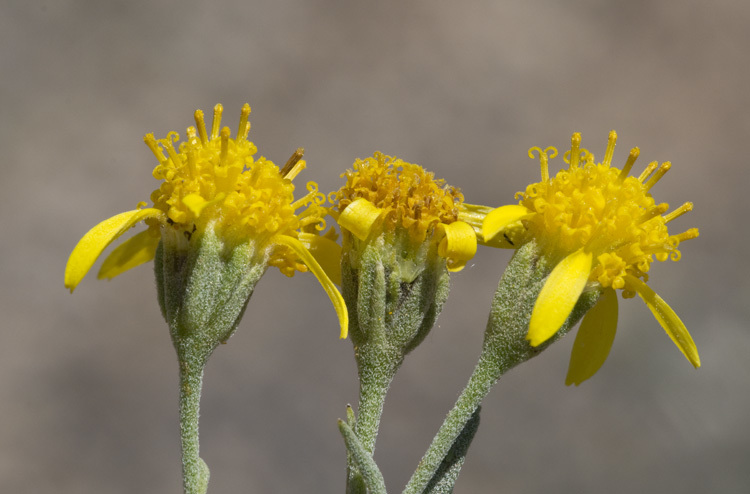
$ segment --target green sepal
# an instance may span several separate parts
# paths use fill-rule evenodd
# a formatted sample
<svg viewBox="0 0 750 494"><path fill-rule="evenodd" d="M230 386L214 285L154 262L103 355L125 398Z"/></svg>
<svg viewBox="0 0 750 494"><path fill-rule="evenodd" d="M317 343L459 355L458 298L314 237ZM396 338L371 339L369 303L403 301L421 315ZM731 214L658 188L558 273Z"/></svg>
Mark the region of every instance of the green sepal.
<svg viewBox="0 0 750 494"><path fill-rule="evenodd" d="M537 347L533 347L526 338L530 319L538 296L546 280L554 266L547 258L541 255L535 242L529 242L520 248L514 255L499 283L493 299L484 338L482 358L487 361L488 365L496 379L515 366L538 355L550 345L567 334L596 303L601 293L599 289L585 290L567 319L553 337Z"/></svg>
<svg viewBox="0 0 750 494"><path fill-rule="evenodd" d="M448 296L450 284L450 278L445 259L438 256L436 244L429 239L416 246L411 244L407 232L384 234L363 242L350 235L345 236L342 261L342 293L350 312L350 336L355 347L371 344L390 347L403 357L421 343L434 325Z"/></svg>
<svg viewBox="0 0 750 494"><path fill-rule="evenodd" d="M216 347L229 339L239 323L255 286L267 269L267 253L258 250L252 241L236 244L228 244L225 239L216 233L209 223L199 234L195 233L187 243L176 233L167 230L163 235L155 260L155 270L160 307L169 326L173 343L179 356L195 358L204 363Z"/></svg>
<svg viewBox="0 0 750 494"><path fill-rule="evenodd" d="M338 426L346 445L347 451L360 473L365 487L370 494L385 494L386 490L384 480L380 471L371 455L361 443L352 429L346 422L338 419Z"/></svg>

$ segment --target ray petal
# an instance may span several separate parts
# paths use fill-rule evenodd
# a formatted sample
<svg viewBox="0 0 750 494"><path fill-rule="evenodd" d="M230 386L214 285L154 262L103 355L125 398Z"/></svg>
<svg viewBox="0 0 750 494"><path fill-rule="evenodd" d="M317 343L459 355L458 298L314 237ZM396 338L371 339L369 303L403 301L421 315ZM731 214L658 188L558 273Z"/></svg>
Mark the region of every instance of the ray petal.
<svg viewBox="0 0 750 494"><path fill-rule="evenodd" d="M338 220L339 225L349 231L356 237L361 240L365 240L382 213L382 209L379 208L366 199L360 198L349 204L344 211L340 213Z"/></svg>
<svg viewBox="0 0 750 494"><path fill-rule="evenodd" d="M326 237L310 233L300 233L298 239L302 244L312 255L320 265L330 279L337 285L341 286L341 246L334 241Z"/></svg>
<svg viewBox="0 0 750 494"><path fill-rule="evenodd" d="M546 341L556 333L568 317L578 300L585 286L591 270L592 260L592 254L585 252L581 249L563 259L552 271L539 294L531 316L527 338L533 346L537 346Z"/></svg>
<svg viewBox="0 0 750 494"><path fill-rule="evenodd" d="M340 338L343 339L347 337L348 331L348 312L342 296L334 284L306 247L297 239L284 235L275 235L271 241L276 244L284 245L292 249L299 257L316 277L321 284L332 303L339 319L340 325Z"/></svg>
<svg viewBox="0 0 750 494"><path fill-rule="evenodd" d="M64 285L72 292L84 277L105 248L113 241L138 222L146 218L159 217L163 215L162 210L151 208L123 212L96 225L83 236L73 250L66 265Z"/></svg>
<svg viewBox="0 0 750 494"><path fill-rule="evenodd" d="M644 282L639 279L629 275L624 278L628 283L633 286L638 295L642 298L657 320L672 340L693 366L696 368L700 367L700 360L696 346L692 338L684 324L670 306Z"/></svg>
<svg viewBox="0 0 750 494"><path fill-rule="evenodd" d="M152 260L161 237L152 235L147 229L128 239L112 251L102 264L98 274L98 279L111 279L121 274L126 271Z"/></svg>
<svg viewBox="0 0 750 494"><path fill-rule="evenodd" d="M476 235L473 228L469 224L462 221L457 221L449 224L441 224L440 228L446 236L440 241L438 249L439 255L449 260L449 270L456 271L463 269L465 263L475 255L477 248L477 242Z"/></svg>
<svg viewBox="0 0 750 494"><path fill-rule="evenodd" d="M618 317L618 301L616 292L611 288L606 288L602 293L598 302L584 317L577 333L573 347L565 385L573 384L577 386L591 377L598 371L608 357L616 332Z"/></svg>
<svg viewBox="0 0 750 494"><path fill-rule="evenodd" d="M495 209L487 214L482 224L482 235L485 242L489 242L506 228L512 225L518 221L532 214L526 207L518 205L507 205Z"/></svg>

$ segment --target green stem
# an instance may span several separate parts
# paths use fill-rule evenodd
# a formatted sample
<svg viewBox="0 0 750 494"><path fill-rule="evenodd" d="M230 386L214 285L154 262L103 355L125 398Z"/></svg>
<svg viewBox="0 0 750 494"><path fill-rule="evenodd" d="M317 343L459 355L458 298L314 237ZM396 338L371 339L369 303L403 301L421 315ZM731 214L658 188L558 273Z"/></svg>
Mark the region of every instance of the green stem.
<svg viewBox="0 0 750 494"><path fill-rule="evenodd" d="M385 399L391 383L403 359L395 355L386 355L381 349L374 345L367 345L357 353L360 387L356 421L354 431L363 448L372 456L374 451ZM350 461L348 467L347 494L358 494L367 492L361 475Z"/></svg>
<svg viewBox="0 0 750 494"><path fill-rule="evenodd" d="M530 243L519 249L514 255L498 285L492 304L481 355L466 387L449 413L406 487L403 494L422 494L438 470L440 465L485 397L501 376L514 367L536 356L568 332L596 302L599 296L599 291L584 292L566 321L554 336L538 347L532 347L526 339L529 322L536 300L551 269L545 258L539 258L534 244Z"/></svg>
<svg viewBox="0 0 750 494"><path fill-rule="evenodd" d="M209 472L206 464L199 456L199 412L203 373L203 365L192 366L187 360L181 360L180 367L180 430L182 453L183 486L185 494L206 494Z"/></svg>
<svg viewBox="0 0 750 494"><path fill-rule="evenodd" d="M470 419L479 407L482 401L504 370L499 369L494 362L485 358L483 354L476 366L466 386L454 406L450 411L405 489L403 494L421 494L429 483L442 462Z"/></svg>

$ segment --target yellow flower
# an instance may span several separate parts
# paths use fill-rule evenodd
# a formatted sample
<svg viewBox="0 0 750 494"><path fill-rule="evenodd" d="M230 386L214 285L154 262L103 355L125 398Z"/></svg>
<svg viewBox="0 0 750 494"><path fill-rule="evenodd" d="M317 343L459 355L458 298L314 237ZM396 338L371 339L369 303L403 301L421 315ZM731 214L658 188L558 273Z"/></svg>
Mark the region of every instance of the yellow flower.
<svg viewBox="0 0 750 494"><path fill-rule="evenodd" d="M74 249L66 266L65 285L72 292L107 246L131 227L144 219L149 229L130 238L113 251L102 264L98 277L110 279L129 269L153 259L160 240L168 240L182 250L188 251L207 228L211 228L229 247L250 242L255 253L254 261L277 267L287 276L310 270L316 276L332 301L340 320L342 338L346 337L348 324L346 307L340 294L321 265L331 265L331 259L339 259L339 247L328 236L317 235L325 226L324 217L327 212L321 205L326 199L314 182L308 182L305 196L295 201L293 180L305 166L301 149L296 152L282 170L265 158L253 159L258 148L248 140L250 106L244 104L236 136L232 139L229 127L221 128L222 105L215 105L212 126L208 134L202 110L195 111L196 127L187 128L187 140L174 147L180 136L175 132L169 133L165 139L156 140L152 134L145 135L144 141L159 161L152 175L163 183L150 195L154 207L142 209L146 203L139 203L137 209L119 214L100 223L83 236Z"/></svg>
<svg viewBox="0 0 750 494"><path fill-rule="evenodd" d="M639 177L628 176L639 154L639 148L632 149L622 170L611 166L617 134L612 130L603 161L595 163L593 154L580 147L581 134L573 133L571 149L563 158L570 165L551 179L547 161L557 155L556 148L531 148L528 156L540 153L541 179L517 194L520 204L500 207L489 213L482 224L485 240L501 236L515 248L533 239L538 243L542 255L549 259L554 267L539 295L532 313L527 339L536 347L554 335L567 318L584 289L602 290L600 301L584 318L575 341L566 384L579 384L593 375L602 365L608 354L616 331L618 304L615 290L621 290L624 298L639 295L680 350L697 369L700 365L697 349L685 326L669 305L647 286L648 272L654 258L660 261L680 259L679 242L698 237L698 230L694 228L675 235L669 233L667 223L693 209L689 202L669 213L667 203L657 204L649 192L671 167L671 163L651 162Z"/></svg>
<svg viewBox="0 0 750 494"><path fill-rule="evenodd" d="M329 196L330 201L337 204L339 224L362 242L381 233L392 234L397 230L407 232L408 242L414 247L421 245L429 237L438 243L438 255L446 259L449 271L460 271L476 252L477 241L474 229L468 224L458 219L459 213L464 209L463 196L456 188L447 186L443 180L435 179L433 174L425 171L422 167L376 152L373 157L355 161L353 168L342 175L347 183Z"/></svg>

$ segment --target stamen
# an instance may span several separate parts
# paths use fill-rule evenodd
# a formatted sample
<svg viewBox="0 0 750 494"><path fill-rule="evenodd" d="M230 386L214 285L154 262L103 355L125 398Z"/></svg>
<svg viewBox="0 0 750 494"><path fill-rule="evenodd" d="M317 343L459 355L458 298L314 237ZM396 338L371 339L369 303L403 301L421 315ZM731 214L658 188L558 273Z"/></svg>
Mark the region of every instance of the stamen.
<svg viewBox="0 0 750 494"><path fill-rule="evenodd" d="M217 138L219 135L219 131L221 122L221 118L223 110L223 106L221 104L217 104L214 108L214 113L213 117L211 138L212 140Z"/></svg>
<svg viewBox="0 0 750 494"><path fill-rule="evenodd" d="M618 180L622 181L628 176L632 168L640 153L639 147L634 147L630 152L627 160L619 176L618 175Z"/></svg>
<svg viewBox="0 0 750 494"><path fill-rule="evenodd" d="M194 148L190 148L187 153L187 159L189 174L190 177L193 178L197 176L197 167L195 153Z"/></svg>
<svg viewBox="0 0 750 494"><path fill-rule="evenodd" d="M204 113L200 110L196 110L194 114L194 118L196 122L196 124L200 137L202 144L205 145L208 143L208 139L205 126Z"/></svg>
<svg viewBox="0 0 750 494"><path fill-rule="evenodd" d="M226 164L228 153L228 147L229 137L231 132L229 127L224 127L221 131L221 147L220 162L220 166L225 166ZM215 124L217 120L214 120ZM220 115L219 120L220 122Z"/></svg>
<svg viewBox="0 0 750 494"><path fill-rule="evenodd" d="M288 179L293 180L305 167L306 162L301 161L303 157L304 153L304 148L298 148L291 156L280 172L281 176Z"/></svg>
<svg viewBox="0 0 750 494"><path fill-rule="evenodd" d="M617 138L617 133L613 129L609 134L608 140L608 144L606 149L605 156L602 162L602 164L608 167L611 165L612 159Z"/></svg>
<svg viewBox="0 0 750 494"><path fill-rule="evenodd" d="M643 183L646 178L647 178L657 169L659 165L657 161L654 161L650 163L638 178L639 182Z"/></svg>
<svg viewBox="0 0 750 494"><path fill-rule="evenodd" d="M664 162L644 186L646 191L650 190L654 186L671 168L671 162Z"/></svg>
<svg viewBox="0 0 750 494"><path fill-rule="evenodd" d="M637 222L637 224L641 224L647 222L653 218L661 215L667 211L669 207L667 203L661 203L654 206L641 216Z"/></svg>
<svg viewBox="0 0 750 494"><path fill-rule="evenodd" d="M241 113L240 120L236 140L238 141L246 139L250 129L250 125L248 121L248 118L251 111L249 104L245 103L242 108Z"/></svg>
<svg viewBox="0 0 750 494"><path fill-rule="evenodd" d="M164 163L167 159L164 155L161 148L155 139L153 134L151 133L144 136L144 141L160 163Z"/></svg>
<svg viewBox="0 0 750 494"><path fill-rule="evenodd" d="M179 139L179 135L175 132L169 132L166 139L161 140L162 145L166 148L168 154L172 161L175 168L179 167L182 163L177 153L173 146L172 141L176 141Z"/></svg>
<svg viewBox="0 0 750 494"><path fill-rule="evenodd" d="M197 131L195 127L191 126L186 129L186 133L188 142L192 145L194 140L197 138Z"/></svg>
<svg viewBox="0 0 750 494"><path fill-rule="evenodd" d="M692 239L697 238L699 235L699 230L696 228L692 228L682 233L674 235L673 237L675 237L681 242Z"/></svg>
<svg viewBox="0 0 750 494"><path fill-rule="evenodd" d="M665 216L664 217L665 223L668 223L688 212L693 210L693 203L687 202L681 206Z"/></svg>
<svg viewBox="0 0 750 494"><path fill-rule="evenodd" d="M313 201L313 199L317 191L312 191L307 194L291 204L291 209L295 210Z"/></svg>
<svg viewBox="0 0 750 494"><path fill-rule="evenodd" d="M570 164L569 168L573 169L578 167L580 162L580 151L581 135L579 132L575 132L571 138Z"/></svg>
<svg viewBox="0 0 750 494"><path fill-rule="evenodd" d="M534 152L538 151L540 155L540 162L542 183L549 181L549 177L548 162L549 158L554 158L558 153L556 148L551 146L543 150L538 147L533 147L528 150L528 155L531 159L535 159ZM547 152L552 152L552 155L548 157Z"/></svg>

